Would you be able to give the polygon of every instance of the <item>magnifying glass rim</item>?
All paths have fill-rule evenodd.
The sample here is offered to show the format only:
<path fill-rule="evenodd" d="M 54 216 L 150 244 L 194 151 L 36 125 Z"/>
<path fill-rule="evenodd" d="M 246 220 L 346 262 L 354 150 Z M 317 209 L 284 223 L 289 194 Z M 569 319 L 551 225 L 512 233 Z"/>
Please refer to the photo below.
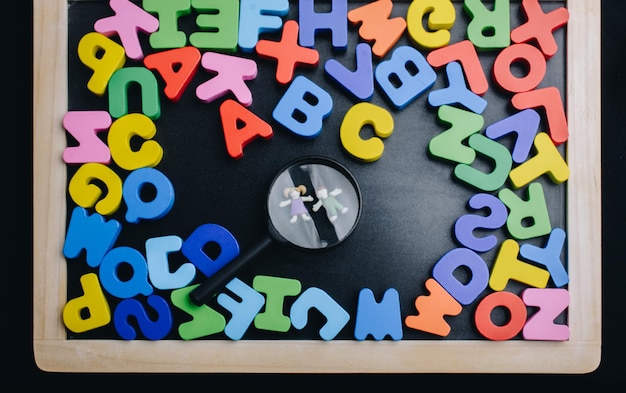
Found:
<path fill-rule="evenodd" d="M 292 160 L 281 168 L 270 184 L 266 199 L 265 208 L 270 227 L 270 235 L 272 238 L 297 249 L 309 252 L 317 252 L 331 249 L 339 245 L 351 236 L 358 224 L 362 211 L 362 197 L 359 185 L 355 177 L 350 170 L 334 158 L 327 157 L 319 155 L 309 155 Z M 275 226 L 269 211 L 268 201 L 275 184 L 282 174 L 289 170 L 293 166 L 302 164 L 319 165 L 323 165 L 334 169 L 346 177 L 353 187 L 358 201 L 358 207 L 354 221 L 349 231 L 340 240 L 325 247 L 315 248 L 309 248 L 298 245 L 284 238 Z"/>

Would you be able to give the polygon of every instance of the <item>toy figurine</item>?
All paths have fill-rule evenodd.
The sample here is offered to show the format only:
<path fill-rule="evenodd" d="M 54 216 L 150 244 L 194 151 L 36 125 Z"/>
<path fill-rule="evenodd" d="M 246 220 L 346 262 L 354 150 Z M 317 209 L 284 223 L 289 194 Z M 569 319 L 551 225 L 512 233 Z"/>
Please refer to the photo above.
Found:
<path fill-rule="evenodd" d="M 291 205 L 290 210 L 291 217 L 290 222 L 295 223 L 298 218 L 298 214 L 305 222 L 311 219 L 304 202 L 308 202 L 313 201 L 313 197 L 303 195 L 307 192 L 306 186 L 302 185 L 294 187 L 288 187 L 284 189 L 283 193 L 288 199 L 280 202 L 279 206 L 283 207 Z"/>
<path fill-rule="evenodd" d="M 333 222 L 337 219 L 338 213 L 345 214 L 349 209 L 339 202 L 335 197 L 341 193 L 341 189 L 336 188 L 329 193 L 327 189 L 323 186 L 316 189 L 316 194 L 318 201 L 313 206 L 313 211 L 316 212 L 320 209 L 321 206 L 324 206 L 329 216 L 329 220 Z"/>

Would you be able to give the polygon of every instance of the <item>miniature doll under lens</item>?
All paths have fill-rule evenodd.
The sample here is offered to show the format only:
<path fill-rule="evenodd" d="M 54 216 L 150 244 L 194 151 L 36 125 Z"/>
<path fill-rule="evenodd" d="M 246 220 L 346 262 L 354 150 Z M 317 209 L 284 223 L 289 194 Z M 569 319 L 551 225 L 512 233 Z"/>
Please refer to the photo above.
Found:
<path fill-rule="evenodd" d="M 335 197 L 342 192 L 340 188 L 336 188 L 329 193 L 326 187 L 319 187 L 316 191 L 316 195 L 319 201 L 313 205 L 313 211 L 317 212 L 323 205 L 326 210 L 330 221 L 333 222 L 337 219 L 338 213 L 344 214 L 348 212 L 349 209 L 339 202 Z"/>
<path fill-rule="evenodd" d="M 311 220 L 308 210 L 304 204 L 304 202 L 308 202 L 313 201 L 313 197 L 303 195 L 307 192 L 306 186 L 302 185 L 294 187 L 289 187 L 284 189 L 283 194 L 288 199 L 280 202 L 278 206 L 283 207 L 290 205 L 290 216 L 291 214 L 290 222 L 295 223 L 299 216 L 305 221 Z"/>

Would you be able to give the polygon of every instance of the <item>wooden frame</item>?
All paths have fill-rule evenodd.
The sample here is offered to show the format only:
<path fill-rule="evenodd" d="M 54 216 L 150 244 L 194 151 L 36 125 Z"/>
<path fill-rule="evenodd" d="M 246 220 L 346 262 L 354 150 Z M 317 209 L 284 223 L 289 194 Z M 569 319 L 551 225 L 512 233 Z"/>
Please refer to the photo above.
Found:
<path fill-rule="evenodd" d="M 65 145 L 65 133 L 62 127 L 62 118 L 67 111 L 67 0 L 34 0 L 33 19 L 34 80 L 33 179 L 33 349 L 37 366 L 46 371 L 63 372 L 169 372 L 324 373 L 588 373 L 599 367 L 601 349 L 601 189 L 600 2 L 593 0 L 567 0 L 570 17 L 567 29 L 567 111 L 570 136 L 567 152 L 571 175 L 568 181 L 568 249 L 570 305 L 569 312 L 570 339 L 565 342 L 528 341 L 516 340 L 502 342 L 449 340 L 353 341 L 217 341 L 211 340 L 191 341 L 165 340 L 156 342 L 145 340 L 67 340 L 60 313 L 66 300 L 66 262 L 62 254 L 66 212 L 66 168 L 61 158 Z"/>

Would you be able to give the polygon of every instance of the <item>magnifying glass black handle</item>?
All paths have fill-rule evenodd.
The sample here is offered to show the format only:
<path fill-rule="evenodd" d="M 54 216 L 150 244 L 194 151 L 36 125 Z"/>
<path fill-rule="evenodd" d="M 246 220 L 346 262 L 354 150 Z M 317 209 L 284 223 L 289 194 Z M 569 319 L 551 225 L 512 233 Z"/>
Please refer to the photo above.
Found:
<path fill-rule="evenodd" d="M 213 275 L 206 281 L 202 283 L 191 291 L 189 295 L 193 303 L 199 306 L 204 304 L 219 291 L 224 288 L 227 283 L 237 274 L 235 273 L 265 248 L 272 243 L 272 239 L 268 236 L 247 251 L 228 263 Z"/>

